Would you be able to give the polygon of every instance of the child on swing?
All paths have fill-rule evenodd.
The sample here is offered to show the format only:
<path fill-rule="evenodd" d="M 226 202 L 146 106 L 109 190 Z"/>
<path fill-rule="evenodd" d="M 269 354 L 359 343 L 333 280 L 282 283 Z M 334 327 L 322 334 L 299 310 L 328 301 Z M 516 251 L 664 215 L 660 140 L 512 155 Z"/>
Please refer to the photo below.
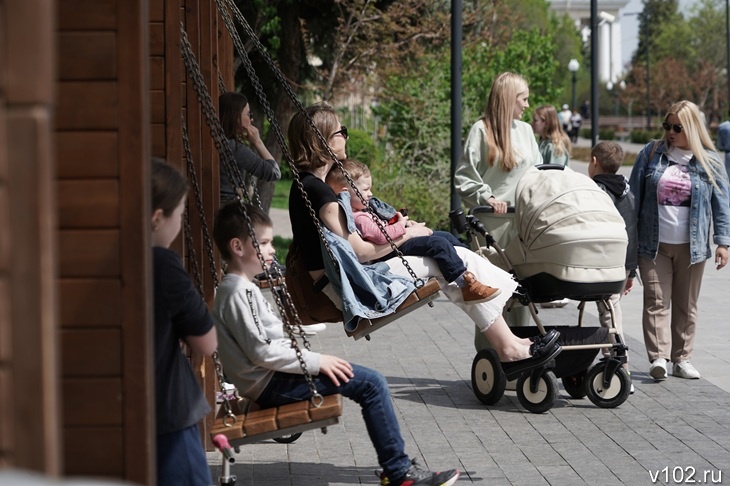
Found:
<path fill-rule="evenodd" d="M 154 341 L 157 451 L 157 485 L 209 486 L 212 482 L 197 423 L 211 411 L 188 359 L 181 350 L 180 341 L 185 342 L 194 355 L 212 356 L 217 346 L 216 330 L 206 304 L 196 289 L 179 256 L 168 248 L 180 232 L 188 186 L 185 178 L 178 170 L 158 159 L 152 159 L 152 209 L 151 222 L 153 253 L 155 337 Z"/>
<path fill-rule="evenodd" d="M 251 280 L 261 271 L 261 263 L 249 233 L 244 211 L 248 215 L 263 258 L 268 265 L 274 258 L 272 221 L 260 208 L 234 201 L 222 206 L 216 214 L 213 231 L 215 243 L 228 267 L 216 293 L 213 309 L 213 316 L 220 333 L 219 355 L 228 377 L 242 395 L 254 401 L 264 409 L 311 398 L 311 392 L 296 353 L 280 319 Z M 367 429 L 382 468 L 381 483 L 391 486 L 406 485 L 453 485 L 459 477 L 459 471 L 430 472 L 421 468 L 407 456 L 386 379 L 377 371 L 351 363 L 339 357 L 316 353 L 303 348 L 300 354 L 319 393 L 323 395 L 340 394 L 360 404 Z"/>
<path fill-rule="evenodd" d="M 377 216 L 382 220 L 387 234 L 393 240 L 405 234 L 407 227 L 412 224 L 401 212 L 397 212 L 389 205 L 372 196 L 372 178 L 370 170 L 365 164 L 348 158 L 342 164 L 365 201 L 364 205 L 353 188 L 349 185 L 342 171 L 336 165 L 327 173 L 326 182 L 338 196 L 345 191 L 349 193 L 349 203 L 355 220 L 355 224 L 363 239 L 378 244 L 388 243 L 379 226 L 367 210 L 365 204 L 369 204 Z M 456 252 L 455 246 L 464 246 L 449 232 L 435 231 L 429 236 L 415 237 L 403 243 L 399 248 L 403 255 L 429 257 L 434 259 L 447 283 L 453 283 L 460 288 L 465 304 L 476 304 L 489 301 L 498 296 L 502 290 L 481 283 L 474 274 L 466 269 L 463 261 Z M 396 255 L 390 254 L 379 260 L 384 261 Z"/>

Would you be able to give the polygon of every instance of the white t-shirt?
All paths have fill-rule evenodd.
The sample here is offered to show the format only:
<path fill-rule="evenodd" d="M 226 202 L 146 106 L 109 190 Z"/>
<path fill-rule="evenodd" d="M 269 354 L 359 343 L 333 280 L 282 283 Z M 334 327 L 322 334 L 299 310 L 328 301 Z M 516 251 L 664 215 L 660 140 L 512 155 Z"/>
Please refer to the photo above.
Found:
<path fill-rule="evenodd" d="M 689 231 L 690 208 L 691 202 L 691 183 L 688 165 L 694 154 L 690 151 L 672 147 L 666 154 L 670 162 L 667 168 L 658 183 L 657 192 L 659 227 L 659 242 L 671 244 L 684 244 L 690 242 Z"/>

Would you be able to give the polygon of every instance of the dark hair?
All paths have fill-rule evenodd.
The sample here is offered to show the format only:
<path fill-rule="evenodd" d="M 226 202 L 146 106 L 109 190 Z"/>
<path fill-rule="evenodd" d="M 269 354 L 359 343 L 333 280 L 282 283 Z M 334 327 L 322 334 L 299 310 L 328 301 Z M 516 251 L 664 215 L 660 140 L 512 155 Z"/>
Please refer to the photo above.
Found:
<path fill-rule="evenodd" d="M 297 112 L 291 119 L 287 133 L 290 150 L 294 165 L 300 170 L 310 171 L 324 166 L 334 159 L 328 146 L 325 147 L 303 112 Z M 325 102 L 321 102 L 306 108 L 306 112 L 326 141 L 337 131 L 341 128 L 338 122 L 337 114 L 332 106 Z"/>
<path fill-rule="evenodd" d="M 152 212 L 161 209 L 165 217 L 170 217 L 187 193 L 188 189 L 188 185 L 186 180 L 182 173 L 176 168 L 168 164 L 162 159 L 158 157 L 153 157 L 152 160 L 151 180 L 152 184 Z"/>
<path fill-rule="evenodd" d="M 623 148 L 618 143 L 609 141 L 601 141 L 595 145 L 591 151 L 591 156 L 596 158 L 597 162 L 606 173 L 617 173 L 622 164 L 624 156 Z"/>
<path fill-rule="evenodd" d="M 213 230 L 213 238 L 222 258 L 229 262 L 232 256 L 229 249 L 229 244 L 232 239 L 238 238 L 244 243 L 248 241 L 250 237 L 244 211 L 248 216 L 253 227 L 260 226 L 269 227 L 273 226 L 272 219 L 261 209 L 248 203 L 242 204 L 238 199 L 227 203 L 220 207 L 215 216 Z"/>
<path fill-rule="evenodd" d="M 227 92 L 219 96 L 219 115 L 222 127 L 226 137 L 229 139 L 235 139 L 238 134 L 242 131 L 241 119 L 241 115 L 248 102 L 247 98 L 243 94 L 232 92 Z"/>

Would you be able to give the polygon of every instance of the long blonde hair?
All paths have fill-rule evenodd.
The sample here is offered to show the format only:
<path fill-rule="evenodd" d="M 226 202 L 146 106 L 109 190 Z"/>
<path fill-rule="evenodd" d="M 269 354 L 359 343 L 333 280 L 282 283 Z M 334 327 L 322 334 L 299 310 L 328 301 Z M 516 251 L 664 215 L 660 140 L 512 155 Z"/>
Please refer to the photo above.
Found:
<path fill-rule="evenodd" d="M 509 171 L 516 167 L 517 160 L 511 146 L 511 129 L 514 118 L 514 110 L 517 96 L 529 89 L 526 81 L 521 75 L 510 72 L 505 72 L 498 75 L 493 82 L 483 118 L 486 129 L 486 139 L 489 149 L 489 155 L 488 162 L 490 166 L 494 166 L 495 160 L 499 160 L 501 170 Z"/>
<path fill-rule="evenodd" d="M 665 122 L 671 113 L 678 117 L 685 133 L 689 149 L 707 174 L 713 186 L 719 189 L 716 178 L 722 174 L 722 163 L 717 155 L 714 157 L 707 151 L 718 152 L 706 128 L 703 117 L 698 107 L 691 101 L 683 100 L 672 105 L 665 116 Z M 665 131 L 664 138 L 665 146 L 672 147 L 669 138 L 669 131 Z"/>
<path fill-rule="evenodd" d="M 571 144 L 570 140 L 563 130 L 558 119 L 557 109 L 551 105 L 542 105 L 534 111 L 534 116 L 540 116 L 545 123 L 543 132 L 539 138 L 549 140 L 553 145 L 555 155 L 561 156 L 565 153 L 570 154 L 571 148 Z"/>

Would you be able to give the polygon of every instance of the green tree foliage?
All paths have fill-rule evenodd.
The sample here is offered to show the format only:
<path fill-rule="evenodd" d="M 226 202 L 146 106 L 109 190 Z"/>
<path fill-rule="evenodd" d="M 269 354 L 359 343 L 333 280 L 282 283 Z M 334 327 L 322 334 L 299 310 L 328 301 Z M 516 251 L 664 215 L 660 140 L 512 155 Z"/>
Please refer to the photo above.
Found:
<path fill-rule="evenodd" d="M 684 99 L 692 100 L 704 111 L 709 122 L 722 119 L 727 111 L 726 69 L 727 65 L 726 52 L 725 0 L 700 0 L 690 8 L 686 19 L 679 11 L 677 0 L 646 0 L 640 19 L 639 44 L 626 78 L 627 90 L 620 95 L 623 102 L 633 101 L 636 108 L 646 113 L 646 59 L 648 50 L 650 69 L 649 75 L 652 114 L 662 116 L 672 103 Z M 649 25 L 648 43 L 645 28 Z"/>

